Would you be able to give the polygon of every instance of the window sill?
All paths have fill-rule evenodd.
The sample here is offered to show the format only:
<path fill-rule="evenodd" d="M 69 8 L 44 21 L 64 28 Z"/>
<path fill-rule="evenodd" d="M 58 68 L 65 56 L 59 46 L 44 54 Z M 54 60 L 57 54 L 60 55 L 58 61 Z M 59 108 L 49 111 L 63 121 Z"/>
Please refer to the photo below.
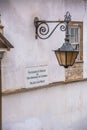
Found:
<path fill-rule="evenodd" d="M 85 61 L 81 60 L 76 60 L 75 63 L 83 63 Z"/>

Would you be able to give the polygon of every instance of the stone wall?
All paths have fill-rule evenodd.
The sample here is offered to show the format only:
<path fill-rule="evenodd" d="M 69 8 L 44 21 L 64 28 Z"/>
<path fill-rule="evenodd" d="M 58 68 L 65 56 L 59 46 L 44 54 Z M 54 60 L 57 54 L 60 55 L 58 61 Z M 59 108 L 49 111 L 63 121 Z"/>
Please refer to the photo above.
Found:
<path fill-rule="evenodd" d="M 68 69 L 65 70 L 65 79 L 66 81 L 69 80 L 67 81 L 72 80 L 76 80 L 84 78 L 83 77 L 83 63 L 81 62 L 76 62 L 73 66 L 68 68 Z"/>

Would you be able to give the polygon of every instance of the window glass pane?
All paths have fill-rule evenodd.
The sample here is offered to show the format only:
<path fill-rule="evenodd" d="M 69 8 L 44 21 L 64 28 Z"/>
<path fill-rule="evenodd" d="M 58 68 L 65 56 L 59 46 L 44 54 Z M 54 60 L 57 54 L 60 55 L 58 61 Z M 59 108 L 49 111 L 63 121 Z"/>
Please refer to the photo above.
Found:
<path fill-rule="evenodd" d="M 78 43 L 79 41 L 79 35 L 78 37 L 79 33 L 79 29 L 76 27 L 70 27 L 70 32 L 69 30 L 70 34 L 70 42 L 73 43 Z"/>
<path fill-rule="evenodd" d="M 69 28 L 70 38 L 70 42 L 72 45 L 74 49 L 78 49 L 79 51 L 80 41 L 80 28 L 77 26 L 70 26 Z M 77 58 L 78 61 L 80 58 L 80 52 Z"/>

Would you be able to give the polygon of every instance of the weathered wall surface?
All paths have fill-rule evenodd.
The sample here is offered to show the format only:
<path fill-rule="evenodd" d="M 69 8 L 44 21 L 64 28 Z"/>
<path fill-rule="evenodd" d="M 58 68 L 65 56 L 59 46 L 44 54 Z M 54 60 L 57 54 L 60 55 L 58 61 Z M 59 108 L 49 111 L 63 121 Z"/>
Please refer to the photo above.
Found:
<path fill-rule="evenodd" d="M 86 42 L 87 38 L 86 37 L 87 31 L 86 27 L 87 23 L 87 2 L 82 0 L 35 0 L 37 1 L 31 0 L 0 0 L 0 11 L 2 15 L 2 22 L 5 27 L 4 30 L 4 34 L 13 45 L 15 47 L 9 52 L 5 53 L 4 57 L 2 61 L 2 80 L 3 90 L 9 89 L 22 88 L 26 87 L 25 80 L 25 75 L 26 67 L 45 65 L 49 66 L 48 67 L 48 77 L 49 83 L 60 81 L 65 81 L 65 72 L 64 68 L 59 66 L 57 62 L 56 58 L 52 50 L 54 50 L 60 47 L 64 41 L 64 37 L 65 33 L 59 31 L 59 29 L 55 31 L 51 38 L 45 41 L 38 39 L 37 41 L 35 38 L 35 30 L 33 22 L 35 16 L 37 16 L 42 19 L 53 20 L 63 20 L 65 14 L 67 10 L 71 13 L 73 21 L 84 21 L 83 27 L 84 33 L 83 31 L 84 45 L 83 43 L 84 54 L 83 75 L 85 79 L 87 76 L 87 59 L 86 61 L 87 53 L 87 46 Z M 86 122 L 87 118 L 87 93 L 86 95 L 87 87 L 87 81 L 83 82 L 74 83 L 70 84 L 67 84 L 40 90 L 17 94 L 5 96 L 3 96 L 3 130 L 43 130 L 86 130 L 87 128 Z"/>
<path fill-rule="evenodd" d="M 66 84 L 59 86 L 54 86 L 50 88 L 45 88 L 45 89 L 28 92 L 5 96 L 3 98 L 3 130 L 7 130 L 5 128 L 9 127 L 9 130 L 33 130 L 86 130 L 87 128 L 87 92 L 86 94 L 87 87 L 87 83 L 86 81 L 84 82 L 77 82 L 70 84 Z"/>
<path fill-rule="evenodd" d="M 65 71 L 63 67 L 60 67 L 53 51 L 54 50 L 60 47 L 64 41 L 64 39 L 65 33 L 60 31 L 59 28 L 55 31 L 53 35 L 47 40 L 39 40 L 41 39 L 36 40 L 35 37 L 35 29 L 33 21 L 34 21 L 34 17 L 38 16 L 40 19 L 55 20 L 63 20 L 65 14 L 67 10 L 70 11 L 70 12 L 72 16 L 72 20 L 83 21 L 84 19 L 86 23 L 86 7 L 84 7 L 84 2 L 81 0 L 79 2 L 74 0 L 71 1 L 67 0 L 53 0 L 44 0 L 44 5 L 42 1 L 43 0 L 39 0 L 33 1 L 29 0 L 23 1 L 25 0 L 20 1 L 14 0 L 16 1 L 10 0 L 4 0 L 0 1 L 0 8 L 2 16 L 2 21 L 5 27 L 4 30 L 4 34 L 13 45 L 15 47 L 11 51 L 5 54 L 2 63 L 3 89 L 14 88 L 18 88 L 25 87 L 25 75 L 26 67 L 37 66 L 44 65 L 48 65 L 48 75 L 49 83 L 66 80 L 65 79 Z M 84 75 L 86 78 L 86 62 L 84 58 Z M 87 24 L 84 24 L 84 29 L 86 25 Z M 84 48 L 85 52 L 83 53 L 87 52 Z M 84 45 L 85 47 L 86 49 L 86 45 Z M 83 41 L 86 42 L 86 40 Z"/>

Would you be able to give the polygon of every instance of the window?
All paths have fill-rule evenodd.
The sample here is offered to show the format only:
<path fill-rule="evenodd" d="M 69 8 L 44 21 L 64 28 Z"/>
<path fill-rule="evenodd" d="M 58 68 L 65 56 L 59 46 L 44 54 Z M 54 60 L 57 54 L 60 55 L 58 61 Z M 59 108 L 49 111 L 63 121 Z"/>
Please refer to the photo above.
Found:
<path fill-rule="evenodd" d="M 70 67 L 65 70 L 65 80 L 68 81 L 76 80 L 84 78 L 83 77 L 83 22 L 70 22 L 69 27 L 70 38 L 70 42 L 74 48 L 79 49 L 79 53 L 77 57 L 76 61 L 73 66 Z"/>
<path fill-rule="evenodd" d="M 79 53 L 76 60 L 77 61 L 83 60 L 83 23 L 81 22 L 70 22 L 69 28 L 70 40 L 71 45 L 72 43 L 73 48 L 78 49 L 79 49 Z"/>

